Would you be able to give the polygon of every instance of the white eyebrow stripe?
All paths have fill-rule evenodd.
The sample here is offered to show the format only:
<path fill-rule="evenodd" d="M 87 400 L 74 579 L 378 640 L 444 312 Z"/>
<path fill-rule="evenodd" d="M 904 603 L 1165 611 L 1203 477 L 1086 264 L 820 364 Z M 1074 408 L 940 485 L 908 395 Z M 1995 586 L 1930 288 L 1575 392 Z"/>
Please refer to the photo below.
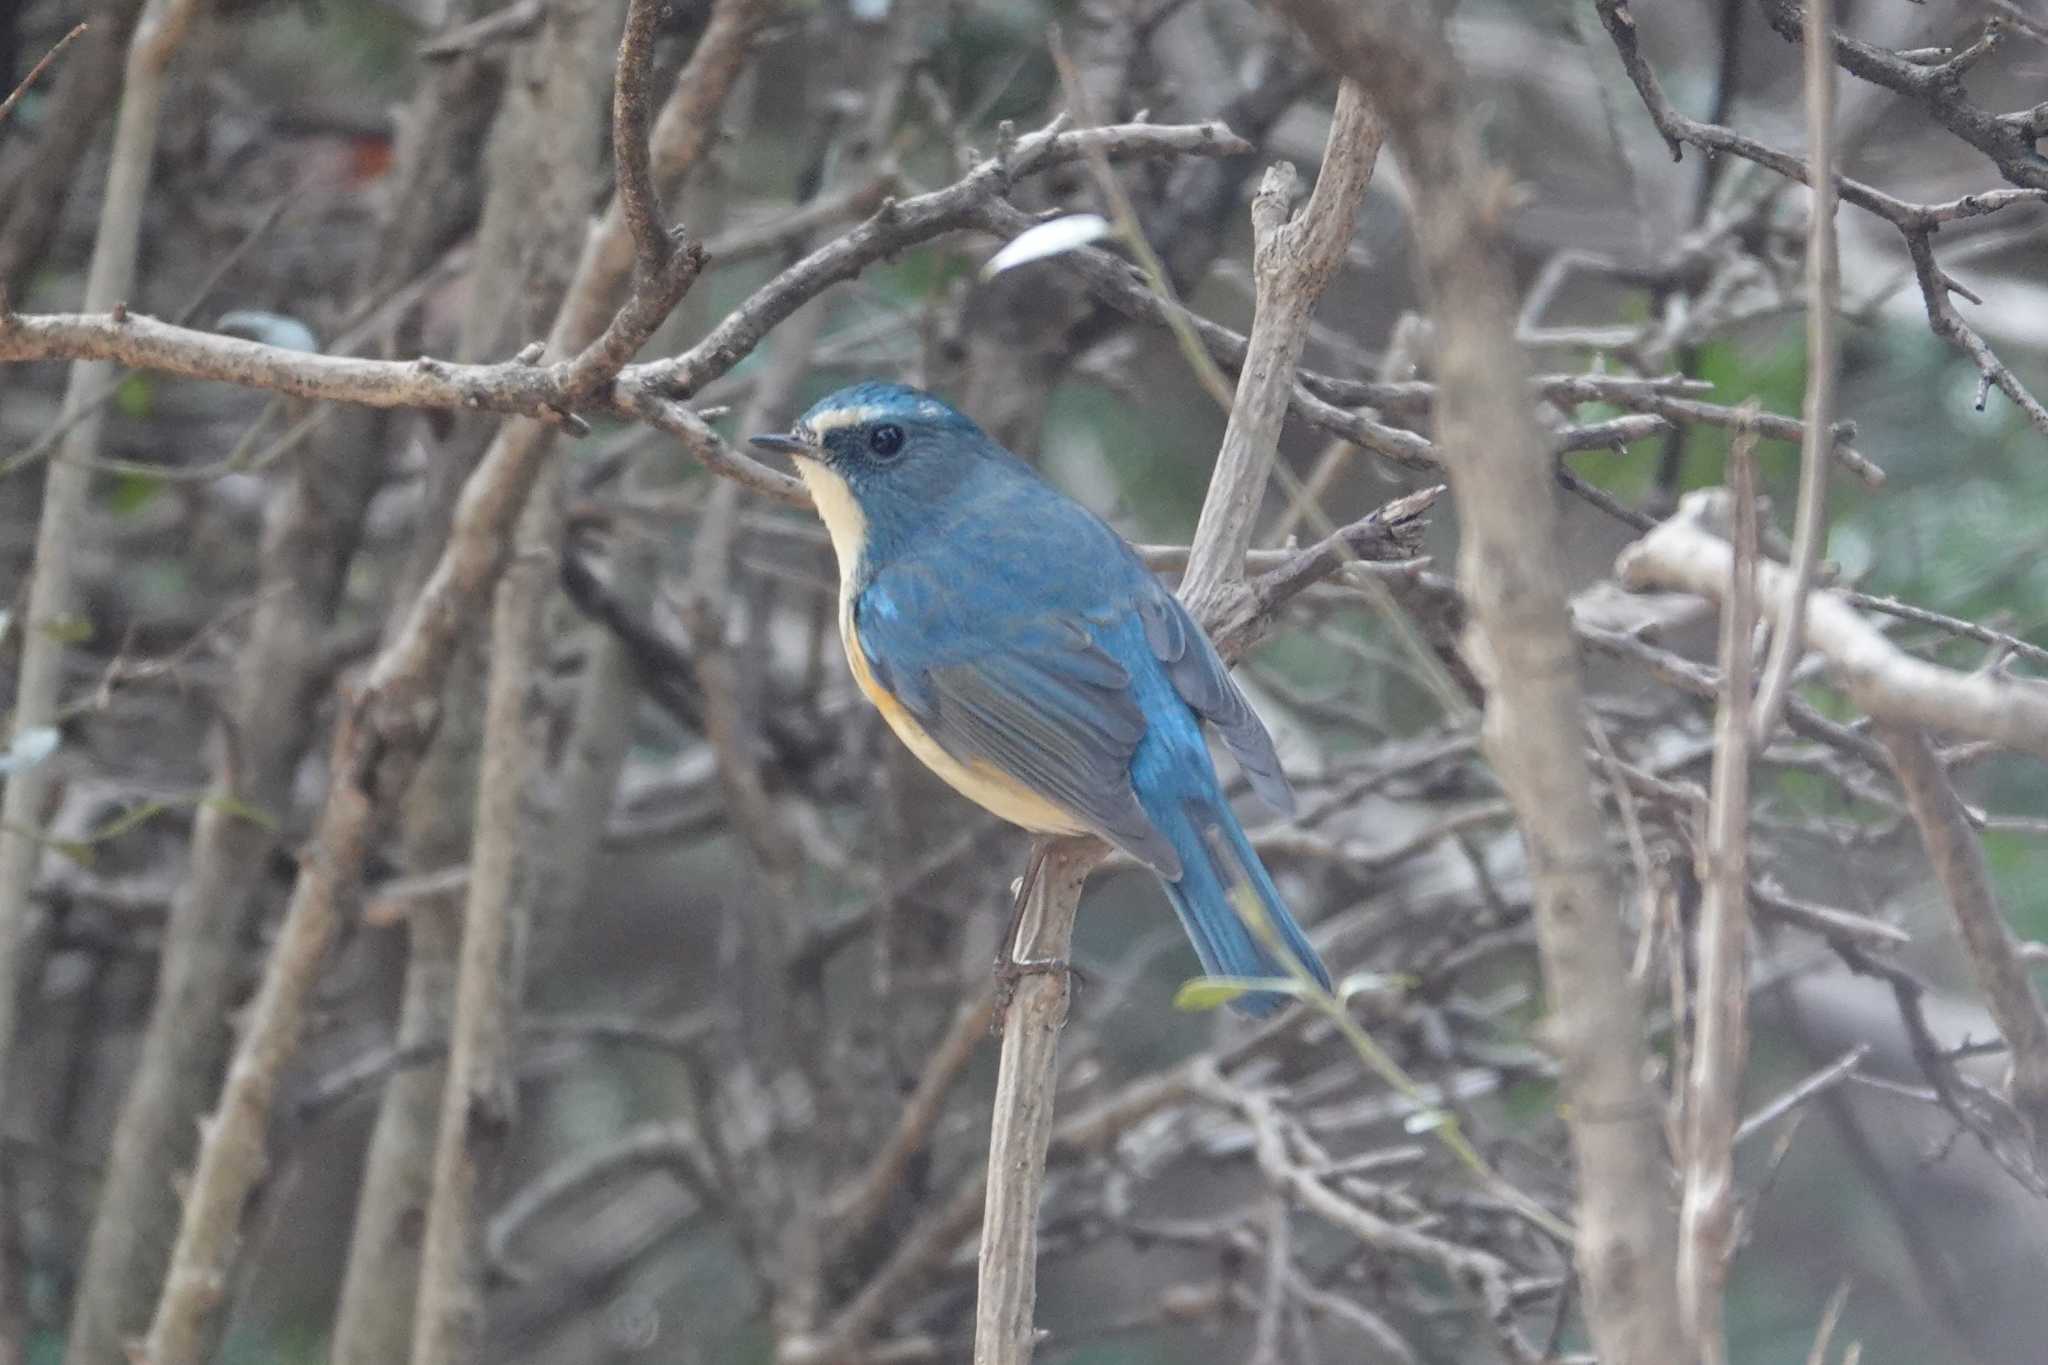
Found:
<path fill-rule="evenodd" d="M 827 433 L 847 427 L 871 422 L 887 415 L 889 410 L 877 405 L 860 405 L 832 410 L 812 416 L 806 423 L 810 430 L 822 438 Z"/>

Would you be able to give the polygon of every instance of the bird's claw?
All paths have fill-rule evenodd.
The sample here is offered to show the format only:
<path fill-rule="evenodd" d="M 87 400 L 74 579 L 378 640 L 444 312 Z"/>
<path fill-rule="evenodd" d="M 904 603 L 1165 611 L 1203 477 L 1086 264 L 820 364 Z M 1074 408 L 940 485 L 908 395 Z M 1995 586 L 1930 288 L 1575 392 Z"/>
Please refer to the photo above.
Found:
<path fill-rule="evenodd" d="M 1018 959 L 1006 953 L 997 958 L 994 968 L 995 1000 L 991 1020 L 991 1032 L 1000 1036 L 1017 988 L 1023 979 L 1032 976 L 1065 974 L 1076 984 L 1085 983 L 1086 975 L 1065 958 Z"/>

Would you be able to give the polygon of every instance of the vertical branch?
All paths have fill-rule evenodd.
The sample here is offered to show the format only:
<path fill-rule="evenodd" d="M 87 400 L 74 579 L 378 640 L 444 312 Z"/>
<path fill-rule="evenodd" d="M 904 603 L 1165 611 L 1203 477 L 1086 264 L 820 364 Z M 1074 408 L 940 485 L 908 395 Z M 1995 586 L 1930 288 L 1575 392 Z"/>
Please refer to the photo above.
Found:
<path fill-rule="evenodd" d="M 377 806 L 396 798 L 410 783 L 432 727 L 440 688 L 464 628 L 505 568 L 507 546 L 548 453 L 547 427 L 525 418 L 507 423 L 462 488 L 445 548 L 358 692 L 344 696 L 334 741 L 326 797 L 213 1117 L 206 1122 L 171 1263 L 144 1348 L 153 1365 L 194 1365 L 237 1245 L 244 1205 L 265 1167 L 267 1126 L 281 1071 L 297 1046 L 311 987 L 342 914 L 359 888 Z M 609 215 L 590 236 L 551 329 L 549 352 L 565 356 L 606 328 L 601 292 L 615 285 L 632 259 L 630 236 L 617 216 Z M 679 130 L 664 161 L 657 146 L 657 174 L 680 179 L 709 144 L 709 126 L 737 75 L 746 44 L 730 41 L 715 61 L 697 62 L 717 25 L 711 25 L 681 79 L 699 79 L 663 112 L 656 140 L 674 112 Z M 758 0 L 723 0 L 713 16 L 758 14 Z M 693 251 L 673 259 L 702 261 Z"/>
<path fill-rule="evenodd" d="M 1018 984 L 1002 1017 L 1003 1038 L 991 1128 L 987 1185 L 979 1260 L 974 1365 L 1028 1365 L 1036 1346 L 1036 1223 L 1052 1126 L 1059 1036 L 1065 1021 L 1071 989 L 1066 971 L 1027 974 Z M 1033 855 L 1043 857 L 1031 886 L 1017 947 L 1025 960 L 1066 962 L 1080 896 L 1088 874 L 1107 852 L 1099 842 L 1088 838 L 1043 840 Z"/>
<path fill-rule="evenodd" d="M 1687 1332 L 1702 1360 L 1717 1365 L 1727 1358 L 1720 1306 L 1733 1246 L 1733 1144 L 1746 1042 L 1746 940 L 1747 934 L 1751 644 L 1756 611 L 1753 573 L 1758 549 L 1753 428 L 1744 427 L 1731 445 L 1729 469 L 1735 502 L 1734 553 L 1722 614 L 1719 645 L 1722 686 L 1716 721 L 1715 754 L 1700 879 L 1703 889 L 1694 1013 L 1696 1021 L 1684 1114 L 1683 1186 L 1677 1258 L 1678 1297 Z"/>
<path fill-rule="evenodd" d="M 432 1048 L 433 1060 L 394 1070 L 383 1085 L 360 1180 L 329 1350 L 331 1365 L 387 1365 L 409 1354 L 420 1277 L 421 1221 L 431 1199 L 433 1163 L 460 949 L 460 900 L 445 894 L 416 900 L 405 917 L 403 978 L 394 1041 L 397 1049 Z M 497 183 L 495 155 L 476 156 L 477 144 L 495 145 L 498 116 L 527 98 L 519 87 L 506 96 L 507 67 L 528 60 L 522 47 L 508 59 L 496 52 L 467 52 L 427 72 L 405 124 L 419 133 L 402 141 L 392 201 L 402 207 L 385 226 L 375 256 L 382 278 L 408 278 L 427 265 L 451 232 L 476 228 L 475 278 L 513 268 L 548 231 L 574 231 L 575 219 L 551 229 L 553 215 Z M 473 632 L 454 651 L 443 686 L 444 713 L 413 782 L 398 803 L 398 863 L 410 874 L 427 874 L 468 862 L 483 708 L 482 640 Z M 473 419 L 457 423 L 429 464 L 406 564 L 399 572 L 387 619 L 387 635 L 398 628 L 447 542 L 457 495 L 481 452 L 484 424 Z M 543 282 L 529 273 L 527 296 L 508 307 L 473 290 L 463 317 L 462 359 L 494 356 L 522 343 L 546 318 Z M 352 433 L 339 413 L 328 427 L 345 459 Z M 446 17 L 451 26 L 475 15 L 484 0 L 463 0 Z M 516 212 L 521 220 L 517 233 L 496 231 L 494 223 Z M 441 222 L 410 211 L 417 202 L 433 203 Z"/>
<path fill-rule="evenodd" d="M 78 362 L 70 368 L 59 422 L 69 430 L 46 476 L 26 609 L 11 738 L 53 725 L 58 716 L 66 622 L 78 611 L 73 554 L 81 535 L 92 459 L 97 456 L 105 409 L 96 397 L 108 389 L 117 367 L 107 362 Z M 168 66 L 201 7 L 200 0 L 153 0 L 143 15 L 128 47 L 121 104 L 83 307 L 92 312 L 112 310 L 125 301 L 132 287 Z M 13 1067 L 30 893 L 43 848 L 39 835 L 54 766 L 44 762 L 10 773 L 0 808 L 0 1114 L 12 1103 Z M 14 1302 L 16 1267 L 0 1263 L 0 1309 Z M 0 1339 L 0 1358 L 19 1352 L 21 1343 Z M 0 1206 L 0 1222 L 12 1222 L 15 1210 Z M 13 1315 L 0 1312 L 0 1329 Z"/>
<path fill-rule="evenodd" d="M 1356 83 L 1346 80 L 1340 86 L 1323 165 L 1307 207 L 1293 220 L 1287 215 L 1294 184 L 1294 170 L 1283 163 L 1268 170 L 1253 203 L 1256 310 L 1214 476 L 1200 516 L 1180 594 L 1199 618 L 1219 611 L 1226 583 L 1241 583 L 1243 565 L 1290 402 L 1295 373 L 1307 337 L 1309 319 L 1351 242 L 1358 208 L 1370 181 L 1382 139 L 1382 128 L 1369 100 Z"/>
<path fill-rule="evenodd" d="M 424 1242 L 411 1358 L 415 1365 L 450 1365 L 479 1358 L 484 1322 L 482 1197 L 512 1127 L 511 1051 L 521 974 L 528 824 L 526 805 L 534 770 L 528 696 L 538 673 L 542 611 L 558 574 L 561 499 L 551 487 L 530 501 L 519 526 L 516 556 L 500 580 L 492 617 L 489 679 L 476 822 L 447 1067 Z"/>
<path fill-rule="evenodd" d="M 1197 619 L 1210 629 L 1245 592 L 1243 563 L 1315 305 L 1344 256 L 1381 142 L 1377 118 L 1360 89 L 1347 81 L 1341 89 L 1321 172 L 1306 208 L 1290 220 L 1287 207 L 1295 179 L 1291 167 L 1269 170 L 1253 206 L 1258 310 L 1223 444 L 1194 539 L 1188 583 L 1202 565 L 1200 597 L 1182 588 Z M 1030 1360 L 1035 1342 L 1036 1215 L 1042 1189 L 1057 1070 L 1058 1042 L 1070 991 L 1064 972 L 1028 974 L 1002 1013 L 1003 1042 L 991 1134 L 988 1187 L 980 1256 L 975 1365 L 1019 1365 Z M 1045 861 L 1030 888 L 1021 947 L 1026 961 L 1066 961 L 1083 883 L 1105 850 L 1095 840 L 1050 840 L 1039 845 Z"/>
<path fill-rule="evenodd" d="M 544 471 L 517 524 L 515 557 L 497 584 L 491 622 L 488 681 L 462 937 L 412 1326 L 411 1358 L 415 1365 L 458 1365 L 481 1358 L 485 1327 L 484 1225 L 488 1194 L 514 1124 L 512 1044 L 524 972 L 524 946 L 533 872 L 529 849 L 536 825 L 525 806 L 538 772 L 528 697 L 540 670 L 543 612 L 558 575 L 564 501 L 547 455 L 552 440 L 537 424 L 522 419 L 505 425 L 492 445 L 533 444 Z M 593 188 L 579 171 L 580 148 L 600 126 L 607 40 L 615 24 L 621 26 L 612 107 L 617 193 L 642 266 L 635 280 L 652 281 L 671 244 L 653 223 L 656 210 L 648 163 L 645 107 L 656 2 L 635 0 L 626 9 L 612 1 L 557 13 L 522 62 L 494 137 L 491 194 L 514 233 L 531 233 L 530 253 L 552 281 L 570 282 L 584 237 L 573 201 Z M 518 201 L 534 182 L 554 189 L 538 213 L 520 213 Z M 556 329 L 543 360 L 563 360 L 575 342 Z M 535 77 L 521 87 L 528 63 Z"/>
<path fill-rule="evenodd" d="M 1795 577 L 1793 597 L 1776 632 L 1760 680 L 1752 727 L 1757 743 L 1767 744 L 1781 714 L 1803 646 L 1806 602 L 1813 585 L 1825 537 L 1826 484 L 1832 447 L 1838 362 L 1837 318 L 1840 288 L 1836 225 L 1837 185 L 1834 173 L 1835 63 L 1830 0 L 1807 0 L 1804 18 L 1804 81 L 1811 192 L 1807 245 L 1807 384 L 1804 399 L 1800 481 L 1791 561 Z"/>
<path fill-rule="evenodd" d="M 115 1126 L 73 1307 L 65 1358 L 75 1365 L 127 1365 L 129 1340 L 145 1327 L 181 1216 L 175 1183 L 189 1169 L 198 1140 L 197 1120 L 213 1097 L 231 1040 L 230 1009 L 242 988 L 248 918 L 267 897 L 277 832 L 232 813 L 239 810 L 283 811 L 320 719 L 320 694 L 331 682 L 330 638 L 367 507 L 382 483 L 400 414 L 372 409 L 324 410 L 325 425 L 273 490 L 266 507 L 254 609 L 221 723 L 210 800 L 195 816 L 188 869 L 166 925 L 149 1019 Z M 423 81 L 410 109 L 393 176 L 395 211 L 361 247 L 358 294 L 378 298 L 424 272 L 476 217 L 475 145 L 497 106 L 498 58 L 472 55 L 439 66 Z M 351 1241 L 351 1269 L 373 1263 L 385 1279 L 371 1286 L 352 1274 L 350 1288 L 368 1291 L 365 1314 L 341 1313 L 335 1359 L 345 1361 L 363 1338 L 352 1327 L 394 1303 L 409 1330 L 416 1235 L 396 1236 L 406 1208 L 425 1203 L 405 1190 L 385 1199 L 390 1135 L 381 1115 Z M 408 985 L 409 998 L 433 1001 L 434 1014 L 414 1034 L 442 1039 L 451 971 Z M 431 1114 L 439 1072 L 421 1067 L 393 1077 L 392 1093 L 431 1087 L 424 1148 L 431 1148 Z M 451 913 L 437 902 L 408 928 L 452 942 Z M 368 1356 L 381 1362 L 403 1352 L 403 1331 L 369 1346 Z M 436 837 L 425 822 L 407 819 L 407 841 Z M 357 1246 L 377 1247 L 374 1260 L 354 1254 Z M 466 850 L 467 808 L 459 808 Z"/>
<path fill-rule="evenodd" d="M 1682 1356 L 1674 1299 L 1673 1240 L 1658 1106 L 1648 1085 L 1643 1008 L 1627 972 L 1619 892 L 1583 752 L 1586 717 L 1559 554 L 1552 453 L 1535 426 L 1525 398 L 1526 360 L 1515 341 L 1515 296 L 1506 231 L 1515 196 L 1511 179 L 1486 161 L 1463 109 L 1459 73 L 1433 7 L 1413 0 L 1279 0 L 1328 63 L 1359 82 L 1380 112 L 1415 197 L 1416 229 L 1437 338 L 1438 433 L 1461 520 L 1460 582 L 1473 614 L 1472 650 L 1488 685 L 1484 740 L 1511 802 L 1526 846 L 1549 1013 L 1545 1029 L 1561 1060 L 1564 1098 L 1579 1178 L 1577 1252 L 1592 1339 L 1601 1358 L 1615 1362 L 1674 1361 Z"/>
<path fill-rule="evenodd" d="M 266 1127 L 282 1070 L 296 1044 L 309 996 L 342 909 L 358 891 L 372 835 L 373 805 L 364 752 L 376 745 L 374 717 L 345 701 L 329 756 L 335 774 L 312 842 L 301 858 L 298 882 L 272 949 L 214 1114 L 202 1121 L 200 1153 L 164 1284 L 142 1350 L 150 1365 L 196 1365 L 206 1357 L 212 1323 L 222 1301 L 248 1195 L 267 1169 Z"/>

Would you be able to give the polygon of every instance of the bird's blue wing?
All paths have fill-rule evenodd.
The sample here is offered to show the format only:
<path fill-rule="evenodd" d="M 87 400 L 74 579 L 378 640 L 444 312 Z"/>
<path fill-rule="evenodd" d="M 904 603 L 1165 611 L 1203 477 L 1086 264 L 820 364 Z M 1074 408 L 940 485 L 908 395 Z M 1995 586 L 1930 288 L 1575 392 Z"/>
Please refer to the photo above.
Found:
<path fill-rule="evenodd" d="M 857 643 L 874 676 L 942 748 L 961 761 L 988 764 L 1080 819 L 1162 875 L 1180 877 L 1180 857 L 1140 804 L 1131 780 L 1131 762 L 1148 724 L 1131 688 L 1131 675 L 1075 616 L 1057 611 L 1006 617 L 970 600 L 932 566 L 906 563 L 880 571 L 853 602 Z"/>
<path fill-rule="evenodd" d="M 1293 815 L 1296 802 L 1269 734 L 1236 685 L 1207 636 L 1191 618 L 1182 603 L 1154 579 L 1140 592 L 1137 606 L 1148 644 L 1165 668 L 1177 692 L 1190 708 L 1215 727 L 1260 799 L 1282 815 Z"/>

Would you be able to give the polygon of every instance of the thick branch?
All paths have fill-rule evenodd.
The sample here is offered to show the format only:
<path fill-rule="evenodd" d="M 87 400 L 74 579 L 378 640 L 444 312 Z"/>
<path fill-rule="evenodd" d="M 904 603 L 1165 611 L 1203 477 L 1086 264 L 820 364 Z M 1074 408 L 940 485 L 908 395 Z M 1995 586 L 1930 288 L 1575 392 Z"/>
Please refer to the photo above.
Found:
<path fill-rule="evenodd" d="M 1964 673 L 1921 660 L 1896 647 L 1836 592 L 1822 589 L 1809 596 L 1806 632 L 1810 643 L 1825 659 L 1831 676 L 1857 706 L 1876 718 L 1940 731 L 1965 734 L 2048 759 L 2048 685 L 1991 671 Z M 1673 517 L 1623 551 L 1616 564 L 1619 581 L 1636 591 L 1662 587 L 1723 601 L 1730 570 L 1731 546 L 1707 528 L 1722 523 L 1727 493 L 1710 489 L 1688 494 Z M 1758 601 L 1764 617 L 1776 626 L 1789 608 L 1794 576 L 1782 566 L 1762 560 L 1758 566 Z"/>
<path fill-rule="evenodd" d="M 1415 199 L 1415 218 L 1437 339 L 1437 433 L 1463 524 L 1460 577 L 1477 629 L 1471 646 L 1488 686 L 1485 740 L 1516 813 L 1528 852 L 1552 1041 L 1562 1056 L 1565 1100 L 1579 1177 L 1578 1253 L 1592 1338 L 1602 1358 L 1617 1362 L 1678 1360 L 1682 1355 L 1674 1300 L 1673 1239 L 1658 1107 L 1647 1086 L 1643 1010 L 1628 976 L 1610 856 L 1581 747 L 1586 721 L 1562 579 L 1550 455 L 1523 398 L 1527 364 L 1515 340 L 1516 297 L 1505 227 L 1515 198 L 1509 178 L 1485 160 L 1461 104 L 1459 75 L 1434 11 L 1417 0 L 1280 0 L 1328 61 L 1367 90 L 1381 113 Z"/>

